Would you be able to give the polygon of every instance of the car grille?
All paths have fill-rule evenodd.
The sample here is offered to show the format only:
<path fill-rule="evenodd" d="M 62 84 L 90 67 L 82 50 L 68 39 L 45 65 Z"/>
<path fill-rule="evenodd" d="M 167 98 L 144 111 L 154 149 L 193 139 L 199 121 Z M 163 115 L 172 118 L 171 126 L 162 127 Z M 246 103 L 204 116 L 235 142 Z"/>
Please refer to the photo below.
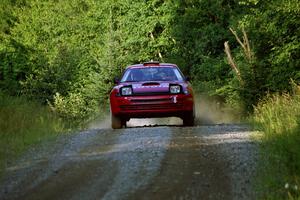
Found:
<path fill-rule="evenodd" d="M 172 109 L 178 109 L 183 108 L 183 104 L 179 104 L 170 103 L 166 104 L 147 104 L 129 105 L 122 105 L 120 106 L 121 110 L 125 111 L 134 110 L 162 110 L 167 109 L 165 110 Z"/>
<path fill-rule="evenodd" d="M 171 98 L 164 98 L 160 99 L 135 99 L 129 100 L 133 103 L 151 103 L 149 104 L 153 103 L 151 104 L 156 103 L 162 103 L 171 102 Z"/>
<path fill-rule="evenodd" d="M 170 95 L 170 92 L 168 91 L 166 92 L 148 92 L 144 93 L 142 92 L 138 93 L 134 93 L 133 96 L 147 96 L 152 95 L 150 96 L 163 95 Z"/>

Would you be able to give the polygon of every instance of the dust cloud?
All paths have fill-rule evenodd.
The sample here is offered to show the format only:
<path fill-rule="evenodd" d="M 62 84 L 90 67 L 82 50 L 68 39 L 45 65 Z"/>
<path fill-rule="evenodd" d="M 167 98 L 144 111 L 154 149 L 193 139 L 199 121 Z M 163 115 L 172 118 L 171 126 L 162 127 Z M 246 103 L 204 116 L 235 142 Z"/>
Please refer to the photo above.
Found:
<path fill-rule="evenodd" d="M 107 115 L 98 118 L 89 123 L 87 127 L 89 129 L 107 129 L 111 128 L 111 119 L 109 114 L 105 114 Z"/>
<path fill-rule="evenodd" d="M 219 124 L 235 123 L 240 122 L 240 116 L 236 110 L 227 106 L 222 99 L 207 96 L 203 95 L 197 95 L 195 99 L 195 103 L 196 117 L 195 124 L 198 125 Z"/>

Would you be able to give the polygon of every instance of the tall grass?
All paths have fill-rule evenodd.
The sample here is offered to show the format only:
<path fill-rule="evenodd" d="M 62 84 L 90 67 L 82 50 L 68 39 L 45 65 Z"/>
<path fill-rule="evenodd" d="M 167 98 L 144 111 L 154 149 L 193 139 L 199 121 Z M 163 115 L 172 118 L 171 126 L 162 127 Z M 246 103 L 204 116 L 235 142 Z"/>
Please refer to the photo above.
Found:
<path fill-rule="evenodd" d="M 259 185 L 258 187 L 262 195 L 262 199 L 300 199 L 300 131 L 300 96 L 298 92 L 292 95 L 286 94 L 269 96 L 258 104 L 254 111 L 254 123 L 264 132 L 261 143 L 261 160 L 259 170 L 260 179 L 258 181 Z"/>
<path fill-rule="evenodd" d="M 65 131 L 64 124 L 62 120 L 50 111 L 48 107 L 41 105 L 35 102 L 30 102 L 23 98 L 19 97 L 11 97 L 1 94 L 0 95 L 0 172 L 12 160 L 29 147 L 41 141 L 54 137 L 59 133 Z"/>

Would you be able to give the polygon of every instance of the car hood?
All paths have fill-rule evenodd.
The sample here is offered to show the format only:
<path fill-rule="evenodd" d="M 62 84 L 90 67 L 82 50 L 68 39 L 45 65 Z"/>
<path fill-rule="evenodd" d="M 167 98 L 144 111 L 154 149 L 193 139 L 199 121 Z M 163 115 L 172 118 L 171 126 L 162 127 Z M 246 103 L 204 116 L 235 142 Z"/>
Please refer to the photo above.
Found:
<path fill-rule="evenodd" d="M 124 83 L 119 85 L 119 89 L 120 88 L 124 86 L 132 86 L 133 92 L 134 94 L 153 93 L 169 93 L 169 88 L 170 84 L 176 84 L 180 85 L 184 88 L 186 84 L 183 82 L 160 82 L 154 81 L 156 82 L 147 82 L 129 83 Z"/>
<path fill-rule="evenodd" d="M 165 93 L 169 92 L 169 83 L 153 82 L 147 82 L 143 83 L 136 83 L 132 84 L 133 92 L 134 94 L 145 93 Z"/>

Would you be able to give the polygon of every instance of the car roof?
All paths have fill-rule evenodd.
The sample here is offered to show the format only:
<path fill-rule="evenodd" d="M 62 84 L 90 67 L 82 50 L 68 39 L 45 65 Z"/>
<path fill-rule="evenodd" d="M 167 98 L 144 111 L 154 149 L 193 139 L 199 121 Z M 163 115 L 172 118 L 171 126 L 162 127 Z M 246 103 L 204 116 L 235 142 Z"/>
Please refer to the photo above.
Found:
<path fill-rule="evenodd" d="M 151 62 L 144 62 L 146 63 L 138 64 L 130 65 L 125 68 L 127 69 L 136 68 L 140 68 L 155 67 L 177 67 L 177 65 L 176 64 L 168 63 Z"/>

